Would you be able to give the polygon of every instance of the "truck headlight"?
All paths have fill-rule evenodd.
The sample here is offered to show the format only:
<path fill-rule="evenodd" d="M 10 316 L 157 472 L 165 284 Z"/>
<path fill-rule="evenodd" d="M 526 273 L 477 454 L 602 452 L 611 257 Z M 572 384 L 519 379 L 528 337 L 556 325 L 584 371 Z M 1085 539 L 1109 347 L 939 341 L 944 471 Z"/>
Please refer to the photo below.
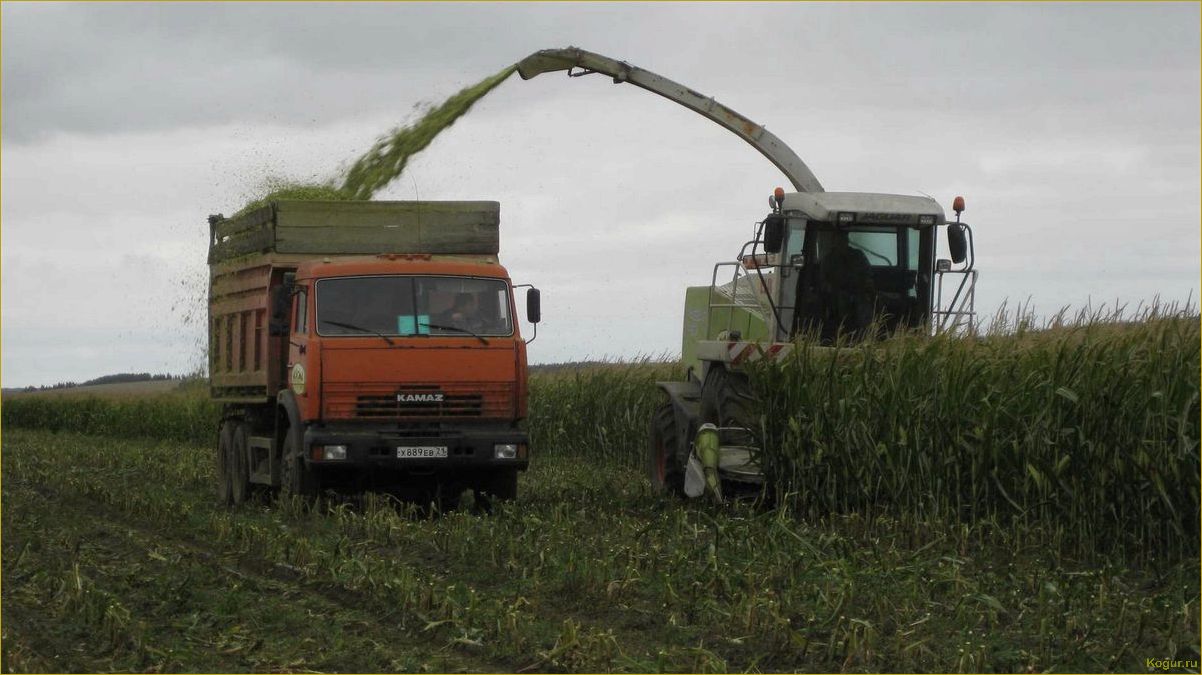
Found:
<path fill-rule="evenodd" d="M 513 459 L 517 458 L 518 448 L 517 444 L 494 444 L 494 459 Z"/>
<path fill-rule="evenodd" d="M 322 447 L 322 459 L 327 460 L 345 460 L 347 456 L 347 445 L 326 445 Z"/>

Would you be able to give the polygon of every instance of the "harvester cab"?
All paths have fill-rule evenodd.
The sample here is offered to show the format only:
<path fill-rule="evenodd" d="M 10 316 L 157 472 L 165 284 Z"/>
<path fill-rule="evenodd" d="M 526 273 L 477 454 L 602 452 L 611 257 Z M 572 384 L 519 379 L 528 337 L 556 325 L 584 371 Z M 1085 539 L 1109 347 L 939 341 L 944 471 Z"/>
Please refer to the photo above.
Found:
<path fill-rule="evenodd" d="M 943 330 L 972 328 L 975 278 L 970 229 L 963 222 L 946 223 L 942 208 L 931 198 L 902 195 L 827 192 L 786 194 L 778 187 L 771 212 L 758 224 L 755 238 L 745 243 L 734 260 L 715 264 L 710 286 L 691 289 L 686 299 L 685 360 L 694 365 L 700 342 L 789 342 L 801 336 L 829 345 L 841 337 L 852 340 L 873 333 L 882 335 L 901 328 Z M 936 234 L 946 225 L 951 259 L 936 259 Z M 706 345 L 705 360 L 723 360 L 709 354 L 717 345 Z M 956 275 L 963 283 L 954 289 L 948 282 Z M 963 209 L 962 197 L 955 203 Z"/>
<path fill-rule="evenodd" d="M 690 495 L 759 492 L 763 481 L 756 460 L 760 425 L 755 397 L 744 369 L 760 359 L 781 360 L 802 340 L 821 347 L 884 336 L 899 330 L 968 332 L 974 330 L 976 273 L 971 228 L 959 219 L 965 203 L 959 196 L 955 199 L 956 221 L 947 223 L 942 208 L 929 197 L 859 193 L 785 193 L 779 187 L 770 200 L 771 210 L 758 225 L 754 239 L 744 243 L 735 259 L 713 265 L 710 285 L 688 288 L 681 351 L 689 375 L 685 382 L 659 383 L 669 399 L 652 422 L 648 470 L 653 486 Z M 948 259 L 937 259 L 937 234 L 946 228 Z"/>
<path fill-rule="evenodd" d="M 970 332 L 974 329 L 976 272 L 971 228 L 960 220 L 965 200 L 955 197 L 955 222 L 948 222 L 940 205 L 930 197 L 852 192 L 827 192 L 810 169 L 786 143 L 758 124 L 713 99 L 662 76 L 624 62 L 576 48 L 542 50 L 518 63 L 518 73 L 525 80 L 547 72 L 566 71 L 571 78 L 598 73 L 610 76 L 615 84 L 631 83 L 694 111 L 742 138 L 783 172 L 796 192 L 777 188 L 769 198 L 770 211 L 758 224 L 754 239 L 744 243 L 734 260 L 714 264 L 709 286 L 687 288 L 681 352 L 689 376 L 683 382 L 658 382 L 669 399 L 651 419 L 648 471 L 654 489 L 696 496 L 707 493 L 721 500 L 724 492 L 758 490 L 764 479 L 757 466 L 759 413 L 744 367 L 753 360 L 784 358 L 799 340 L 828 345 L 884 335 L 900 329 Z M 937 232 L 946 227 L 949 258 L 937 258 Z"/>

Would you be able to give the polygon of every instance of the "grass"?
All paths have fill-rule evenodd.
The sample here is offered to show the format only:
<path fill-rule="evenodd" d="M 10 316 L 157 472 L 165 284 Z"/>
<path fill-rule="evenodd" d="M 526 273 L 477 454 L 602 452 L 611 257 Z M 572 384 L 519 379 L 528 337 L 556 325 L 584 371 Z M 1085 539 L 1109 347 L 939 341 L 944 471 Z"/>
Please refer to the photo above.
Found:
<path fill-rule="evenodd" d="M 347 670 L 373 672 L 397 670 L 712 671 L 742 670 L 1127 671 L 1141 668 L 1145 657 L 1197 658 L 1198 598 L 1196 560 L 1129 569 L 1119 561 L 1085 565 L 1041 547 L 1015 547 L 987 532 L 932 522 L 900 529 L 893 519 L 842 515 L 807 523 L 792 513 L 659 500 L 630 468 L 548 457 L 522 477 L 522 500 L 485 517 L 463 511 L 431 518 L 379 498 L 329 502 L 311 509 L 295 501 L 222 509 L 213 504 L 208 447 L 10 429 L 3 449 L 5 670 Z"/>
<path fill-rule="evenodd" d="M 521 477 L 520 499 L 485 517 L 465 510 L 434 517 L 376 496 L 324 500 L 318 505 L 265 501 L 230 510 L 213 505 L 211 460 L 218 410 L 197 390 L 140 398 L 10 397 L 3 404 L 3 668 L 10 671 L 70 670 L 639 671 L 1143 671 L 1148 659 L 1198 660 L 1198 319 L 1192 316 L 1149 316 L 1134 324 L 1090 322 L 1043 331 L 1020 330 L 972 341 L 902 339 L 832 352 L 800 349 L 791 361 L 756 373 L 767 467 L 785 488 L 775 509 L 684 502 L 653 496 L 640 469 L 649 413 L 661 400 L 653 382 L 682 376 L 676 364 L 647 362 L 548 371 L 531 377 L 532 470 Z"/>

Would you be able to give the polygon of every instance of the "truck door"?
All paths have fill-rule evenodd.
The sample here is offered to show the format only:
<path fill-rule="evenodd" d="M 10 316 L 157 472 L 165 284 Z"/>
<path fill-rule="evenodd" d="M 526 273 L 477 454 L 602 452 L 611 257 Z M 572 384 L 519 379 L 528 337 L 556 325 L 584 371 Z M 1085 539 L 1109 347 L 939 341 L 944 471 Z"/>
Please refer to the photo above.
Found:
<path fill-rule="evenodd" d="M 309 346 L 309 337 L 308 330 L 311 311 L 310 307 L 308 287 L 300 284 L 294 296 L 288 340 L 287 384 L 297 397 L 301 410 L 307 409 L 305 403 L 310 393 L 308 385 L 310 379 L 309 366 L 310 361 L 307 357 Z"/>

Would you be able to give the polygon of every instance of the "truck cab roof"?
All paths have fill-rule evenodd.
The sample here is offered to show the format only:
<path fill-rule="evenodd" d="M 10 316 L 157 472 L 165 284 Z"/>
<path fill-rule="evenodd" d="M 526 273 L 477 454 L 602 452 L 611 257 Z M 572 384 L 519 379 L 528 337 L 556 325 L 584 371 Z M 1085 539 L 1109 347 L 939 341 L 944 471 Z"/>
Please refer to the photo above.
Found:
<path fill-rule="evenodd" d="M 340 256 L 309 260 L 298 264 L 296 275 L 297 280 L 353 276 L 402 275 L 470 276 L 509 279 L 508 271 L 492 256 L 474 256 L 414 254 L 383 254 L 374 256 Z"/>

